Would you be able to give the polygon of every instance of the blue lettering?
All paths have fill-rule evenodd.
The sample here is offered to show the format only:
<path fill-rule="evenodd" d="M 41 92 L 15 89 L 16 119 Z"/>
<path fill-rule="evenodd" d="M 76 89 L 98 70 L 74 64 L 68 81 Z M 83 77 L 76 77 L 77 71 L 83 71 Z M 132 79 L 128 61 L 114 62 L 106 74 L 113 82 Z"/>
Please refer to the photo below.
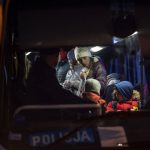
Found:
<path fill-rule="evenodd" d="M 50 136 L 48 135 L 43 135 L 42 138 L 42 142 L 45 146 L 46 145 L 50 144 Z"/>
<path fill-rule="evenodd" d="M 83 142 L 87 142 L 87 141 L 91 142 L 92 140 L 91 139 L 86 131 L 82 131 L 81 140 Z"/>
<path fill-rule="evenodd" d="M 38 143 L 39 145 L 40 141 L 40 136 L 35 136 L 33 137 L 32 138 L 32 142 L 33 146 L 37 146 Z"/>
<path fill-rule="evenodd" d="M 80 142 L 80 134 L 79 130 L 76 134 L 76 137 L 73 138 L 73 141 L 76 143 Z"/>

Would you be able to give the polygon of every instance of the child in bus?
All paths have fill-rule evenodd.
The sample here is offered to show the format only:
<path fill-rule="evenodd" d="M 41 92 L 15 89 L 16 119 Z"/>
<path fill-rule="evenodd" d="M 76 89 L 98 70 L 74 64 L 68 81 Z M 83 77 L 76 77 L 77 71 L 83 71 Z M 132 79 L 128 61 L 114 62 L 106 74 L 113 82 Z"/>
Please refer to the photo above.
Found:
<path fill-rule="evenodd" d="M 91 101 L 97 104 L 99 104 L 97 103 L 101 104 L 102 108 L 103 113 L 104 112 L 106 108 L 106 104 L 105 100 L 101 98 L 100 94 L 101 86 L 98 80 L 90 78 L 91 79 L 87 79 L 85 85 L 85 92 L 83 94 L 83 98 L 89 99 Z"/>
<path fill-rule="evenodd" d="M 106 110 L 106 112 L 122 111 L 127 111 L 134 110 L 134 109 L 135 108 L 138 108 L 138 101 L 136 101 L 136 100 L 132 98 L 133 94 L 133 85 L 128 81 L 122 81 L 120 82 L 116 84 L 115 83 L 115 88 L 113 93 L 114 97 L 114 100 L 108 103 Z M 136 110 L 138 109 L 136 109 L 135 110 Z"/>
<path fill-rule="evenodd" d="M 121 76 L 117 73 L 112 73 L 108 75 L 107 76 L 107 85 L 105 90 L 104 97 L 105 100 L 110 100 L 105 102 L 110 103 L 108 102 L 113 101 L 113 96 L 112 95 L 114 94 L 112 94 L 116 83 L 119 83 L 121 80 Z"/>

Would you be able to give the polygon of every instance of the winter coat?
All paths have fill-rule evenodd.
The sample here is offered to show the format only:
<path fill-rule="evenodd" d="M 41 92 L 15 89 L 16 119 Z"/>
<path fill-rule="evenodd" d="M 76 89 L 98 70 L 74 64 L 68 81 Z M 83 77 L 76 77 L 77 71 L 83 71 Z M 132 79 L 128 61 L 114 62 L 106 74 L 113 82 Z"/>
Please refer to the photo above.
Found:
<path fill-rule="evenodd" d="M 92 92 L 84 92 L 83 94 L 83 98 L 86 98 L 94 102 L 95 103 L 100 103 L 101 105 L 105 105 L 106 103 L 104 99 L 100 99 L 102 98 L 97 94 Z"/>
<path fill-rule="evenodd" d="M 97 104 L 99 104 L 97 103 L 101 104 L 102 113 L 105 113 L 106 109 L 106 101 L 99 96 L 98 94 L 91 92 L 84 92 L 83 94 L 83 98 L 85 98 Z"/>
<path fill-rule="evenodd" d="M 59 82 L 59 83 L 63 83 L 65 80 L 66 75 L 69 69 L 69 64 L 67 59 L 61 61 L 57 64 L 56 69 L 56 75 Z"/>
<path fill-rule="evenodd" d="M 115 85 L 112 84 L 112 85 L 107 86 L 105 90 L 104 97 L 104 98 L 106 101 L 108 103 L 114 100 L 113 94 L 114 88 L 115 90 Z"/>
<path fill-rule="evenodd" d="M 80 75 L 80 73 L 83 67 L 82 65 L 78 64 L 79 65 L 75 65 L 74 68 L 75 69 L 71 69 L 67 72 L 65 80 L 68 80 L 72 81 L 77 80 L 81 80 Z"/>
<path fill-rule="evenodd" d="M 104 90 L 106 87 L 107 79 L 107 75 L 105 67 L 102 62 L 101 60 L 96 57 L 92 57 L 92 63 L 89 69 L 90 69 L 88 74 L 87 77 L 87 78 L 91 78 L 95 79 L 99 81 L 101 85 L 101 94 L 102 96 L 102 92 L 104 92 Z"/>
<path fill-rule="evenodd" d="M 91 101 L 81 99 L 68 91 L 63 89 L 61 85 L 59 84 L 57 79 L 56 77 L 56 73 L 55 69 L 51 67 L 42 60 L 40 59 L 36 61 L 36 62 L 32 67 L 29 73 L 28 79 L 27 82 L 27 94 L 26 101 L 23 102 L 23 104 L 29 104 L 27 105 L 34 104 L 80 104 L 91 103 Z"/>
<path fill-rule="evenodd" d="M 124 102 L 120 102 L 114 101 L 108 103 L 106 110 L 106 112 L 121 111 L 122 111 L 137 110 L 138 108 L 138 102 L 131 99 L 129 100 Z"/>
<path fill-rule="evenodd" d="M 77 95 L 78 89 L 81 81 L 80 74 L 81 69 L 82 71 L 83 66 L 79 64 L 79 65 L 74 66 L 74 69 L 70 69 L 67 73 L 66 76 L 66 80 L 65 80 L 63 85 L 65 89 L 69 90 L 76 95 Z"/>

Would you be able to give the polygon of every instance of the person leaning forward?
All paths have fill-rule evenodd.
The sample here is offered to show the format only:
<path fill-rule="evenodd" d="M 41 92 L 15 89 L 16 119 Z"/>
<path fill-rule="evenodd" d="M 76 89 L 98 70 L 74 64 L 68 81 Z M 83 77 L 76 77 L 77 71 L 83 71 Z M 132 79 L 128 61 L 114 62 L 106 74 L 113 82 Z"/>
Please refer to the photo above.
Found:
<path fill-rule="evenodd" d="M 57 80 L 56 75 L 55 67 L 57 63 L 59 51 L 60 50 L 56 49 L 54 50 L 50 50 L 47 52 L 41 52 L 40 57 L 31 68 L 29 74 L 27 82 L 27 94 L 24 104 L 29 104 L 27 105 L 34 104 L 86 104 L 88 103 L 90 104 L 94 102 L 92 102 L 86 99 L 82 99 L 74 95 L 70 92 L 62 88 L 60 84 L 59 84 Z"/>

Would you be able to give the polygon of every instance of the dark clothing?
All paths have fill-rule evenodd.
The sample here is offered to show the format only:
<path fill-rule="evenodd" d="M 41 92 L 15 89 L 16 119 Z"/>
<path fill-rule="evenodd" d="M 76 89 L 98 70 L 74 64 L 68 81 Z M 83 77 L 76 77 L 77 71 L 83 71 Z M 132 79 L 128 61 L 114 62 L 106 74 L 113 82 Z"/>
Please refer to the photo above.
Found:
<path fill-rule="evenodd" d="M 106 87 L 107 79 L 107 73 L 105 67 L 100 58 L 94 57 L 92 57 L 92 65 L 90 67 L 89 74 L 88 72 L 87 78 L 91 78 L 95 79 L 99 81 L 101 86 L 101 90 L 100 92 L 102 97 L 103 95 Z"/>
<path fill-rule="evenodd" d="M 114 88 L 115 90 L 115 85 L 112 84 L 112 85 L 107 86 L 105 90 L 104 97 L 104 98 L 106 101 L 108 103 L 114 100 L 113 94 Z"/>
<path fill-rule="evenodd" d="M 63 60 L 59 62 L 56 67 L 56 75 L 59 82 L 59 83 L 63 83 L 65 81 L 66 75 L 69 69 L 70 69 L 69 65 L 68 60 Z"/>
<path fill-rule="evenodd" d="M 98 58 L 94 57 L 93 59 L 92 66 L 91 65 L 89 73 L 87 77 L 88 78 L 93 78 L 99 81 L 101 85 L 101 89 L 105 89 L 107 81 L 107 75 L 106 70 L 104 66 Z"/>
<path fill-rule="evenodd" d="M 79 97 L 75 96 L 68 91 L 63 89 L 59 84 L 57 79 L 56 76 L 56 71 L 43 61 L 39 59 L 32 67 L 29 74 L 27 84 L 27 97 L 25 103 L 26 104 L 74 104 L 81 103 L 79 104 L 91 103 L 91 102 L 87 100 L 81 99 Z"/>

